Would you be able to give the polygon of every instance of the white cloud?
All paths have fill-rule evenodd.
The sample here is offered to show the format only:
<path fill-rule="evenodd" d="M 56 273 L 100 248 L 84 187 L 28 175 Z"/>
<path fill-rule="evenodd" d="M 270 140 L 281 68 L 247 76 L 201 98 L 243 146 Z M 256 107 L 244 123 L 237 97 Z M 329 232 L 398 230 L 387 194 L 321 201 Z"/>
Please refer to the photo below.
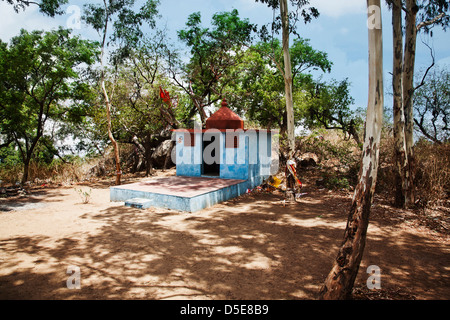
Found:
<path fill-rule="evenodd" d="M 366 2 L 359 0 L 311 0 L 309 5 L 316 7 L 319 11 L 321 15 L 329 16 L 334 17 L 340 17 L 349 14 L 355 14 L 360 13 L 365 14 L 366 10 Z"/>

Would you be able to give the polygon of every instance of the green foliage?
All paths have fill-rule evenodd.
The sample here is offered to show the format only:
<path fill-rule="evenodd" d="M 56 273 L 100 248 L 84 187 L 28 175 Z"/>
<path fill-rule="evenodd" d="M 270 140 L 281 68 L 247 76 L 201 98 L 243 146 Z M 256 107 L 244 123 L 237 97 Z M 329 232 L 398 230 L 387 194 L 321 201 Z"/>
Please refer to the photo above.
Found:
<path fill-rule="evenodd" d="M 274 127 L 283 127 L 284 122 L 285 104 L 285 100 L 283 95 L 284 89 L 284 82 L 282 76 L 277 72 L 276 68 L 271 60 L 264 57 L 256 50 L 247 50 L 246 54 L 242 57 L 241 63 L 232 69 L 233 80 L 229 84 L 227 90 L 229 93 L 227 97 L 229 101 L 230 106 L 234 107 L 237 112 L 244 115 L 248 119 L 255 121 L 261 126 L 269 128 Z"/>
<path fill-rule="evenodd" d="M 21 158 L 19 153 L 18 150 L 15 150 L 14 145 L 11 144 L 10 146 L 4 147 L 0 149 L 0 171 L 4 168 L 13 166 L 21 163 Z"/>
<path fill-rule="evenodd" d="M 304 126 L 311 129 L 322 127 L 329 129 L 339 129 L 353 137 L 358 144 L 361 143 L 358 133 L 362 126 L 363 121 L 350 107 L 354 104 L 354 100 L 350 95 L 348 78 L 340 82 L 334 81 L 329 84 L 320 82 L 310 84 L 302 97 L 300 102 L 301 106 L 301 116 Z"/>
<path fill-rule="evenodd" d="M 56 15 L 60 15 L 65 12 L 61 9 L 61 6 L 68 3 L 68 0 L 42 0 L 38 2 L 26 0 L 6 0 L 7 3 L 13 5 L 14 10 L 17 12 L 22 9 L 23 10 L 31 4 L 38 5 L 41 12 L 49 16 L 53 17 Z"/>
<path fill-rule="evenodd" d="M 310 4 L 310 0 L 289 0 L 290 4 L 289 19 L 289 32 L 295 35 L 299 36 L 296 30 L 296 25 L 299 21 L 303 20 L 304 23 L 309 23 L 314 19 L 319 17 L 319 11 L 314 7 L 307 6 Z M 273 33 L 279 33 L 282 28 L 281 18 L 278 14 L 269 26 Z M 263 25 L 258 32 L 260 36 L 263 41 L 267 42 L 271 40 L 271 34 L 268 29 L 267 25 Z M 273 10 L 279 10 L 280 2 L 279 0 L 256 0 L 254 1 L 264 3 Z"/>
<path fill-rule="evenodd" d="M 243 52 L 243 46 L 250 44 L 252 32 L 255 30 L 253 25 L 246 19 L 239 18 L 238 12 L 235 8 L 232 12 L 224 12 L 214 14 L 211 22 L 212 28 L 204 28 L 201 24 L 201 16 L 199 12 L 194 13 L 190 15 L 186 24 L 186 29 L 178 31 L 178 37 L 182 41 L 190 48 L 191 56 L 189 63 L 185 64 L 182 69 L 186 82 L 190 83 L 190 88 L 188 88 L 179 81 L 178 83 L 191 98 L 190 112 L 187 118 L 191 118 L 197 112 L 199 112 L 203 122 L 205 119 L 204 108 L 211 105 L 216 102 L 222 97 L 226 84 L 232 80 L 230 73 L 230 68 L 238 64 Z"/>
<path fill-rule="evenodd" d="M 328 54 L 322 51 L 318 51 L 311 46 L 308 39 L 304 39 L 300 37 L 294 39 L 293 43 L 290 47 L 291 58 L 292 62 L 292 72 L 294 78 L 307 71 L 315 70 L 319 70 L 319 69 L 323 72 L 330 72 L 333 64 L 328 58 Z M 277 49 L 281 55 L 281 46 Z"/>
<path fill-rule="evenodd" d="M 110 92 L 112 131 L 116 140 L 122 144 L 133 144 L 133 154 L 138 156 L 141 160 L 140 169 L 151 169 L 150 157 L 154 149 L 163 140 L 171 138 L 171 129 L 180 127 L 179 119 L 184 110 L 180 105 L 180 93 L 177 87 L 173 85 L 165 72 L 167 57 L 168 45 L 162 32 L 157 32 L 154 36 L 143 38 L 140 45 L 132 50 L 126 59 L 112 69 L 105 69 L 105 83 L 107 91 Z M 98 136 L 106 138 L 107 126 L 102 102 L 103 98 L 102 94 L 98 92 L 97 101 L 91 109 L 92 128 Z M 170 93 L 170 104 L 165 103 L 160 97 L 160 88 Z"/>
<path fill-rule="evenodd" d="M 228 85 L 230 105 L 234 106 L 238 112 L 244 115 L 249 119 L 257 121 L 262 127 L 279 127 L 283 133 L 286 129 L 286 103 L 284 95 L 285 85 L 283 75 L 278 69 L 283 69 L 284 65 L 282 57 L 283 53 L 280 41 L 276 39 L 269 43 L 261 42 L 254 45 L 241 57 L 241 62 L 232 68 L 232 80 Z M 297 101 L 302 99 L 304 89 L 313 82 L 312 76 L 308 71 L 317 70 L 328 73 L 331 69 L 332 64 L 328 59 L 326 53 L 316 50 L 309 45 L 309 40 L 299 38 L 294 40 L 290 49 L 292 62 L 293 76 L 293 91 Z M 294 103 L 295 124 L 299 125 L 301 121 L 299 103 Z"/>
<path fill-rule="evenodd" d="M 433 35 L 432 30 L 433 26 L 439 26 L 445 31 L 450 24 L 450 4 L 448 0 L 428 0 L 424 1 L 417 1 L 418 9 L 418 15 L 417 15 L 419 23 L 422 22 L 434 20 L 440 14 L 444 13 L 443 18 L 439 19 L 432 24 L 431 25 L 425 24 L 423 28 L 424 32 L 428 34 Z"/>
<path fill-rule="evenodd" d="M 108 46 L 111 59 L 109 68 L 93 71 L 85 66 L 92 65 L 98 55 L 98 44 L 71 37 L 69 31 L 62 29 L 48 33 L 22 31 L 21 35 L 13 39 L 10 45 L 0 42 L 0 101 L 1 139 L 0 158 L 5 163 L 15 164 L 20 156 L 23 163 L 30 161 L 49 166 L 55 156 L 62 152 L 54 146 L 69 136 L 76 137 L 77 151 L 84 150 L 90 155 L 101 154 L 107 145 L 107 127 L 103 97 L 96 86 L 103 76 L 111 103 L 112 127 L 114 137 L 121 143 L 132 143 L 142 145 L 147 157 L 165 131 L 171 128 L 191 125 L 190 120 L 198 113 L 206 120 L 205 108 L 214 105 L 225 96 L 230 106 L 253 125 L 280 129 L 283 136 L 287 126 L 286 115 L 285 86 L 282 71 L 284 66 L 281 42 L 273 37 L 262 37 L 264 41 L 252 45 L 257 27 L 247 19 L 240 18 L 237 10 L 216 13 L 212 17 L 210 27 L 204 27 L 199 11 L 190 15 L 183 30 L 178 31 L 178 37 L 189 49 L 190 59 L 170 75 L 165 68 L 181 58 L 157 37 L 147 39 L 144 33 L 145 27 L 155 28 L 159 1 L 108 0 L 85 4 L 82 19 L 103 37 L 103 54 Z M 321 84 L 320 97 L 313 97 L 310 90 L 316 84 L 310 71 L 330 72 L 332 65 L 326 53 L 312 48 L 309 40 L 296 37 L 290 48 L 292 63 L 295 125 L 304 124 L 305 105 L 312 106 L 320 100 L 319 111 L 327 110 L 345 120 L 352 116 L 345 107 L 351 99 L 345 86 Z M 301 20 L 308 22 L 318 16 L 318 11 L 309 6 L 309 1 L 290 0 L 290 32 L 295 34 L 295 23 Z M 61 6 L 68 0 L 42 0 L 35 3 L 49 16 L 61 13 Z M 173 104 L 169 106 L 159 98 L 159 86 L 170 92 Z M 5 0 L 18 10 L 29 5 L 29 1 Z M 277 16 L 272 25 L 273 33 L 281 31 L 281 20 Z M 261 0 L 271 8 L 278 9 L 279 1 Z M 317 128 L 320 122 L 311 120 L 310 127 Z M 328 118 L 326 126 L 333 126 L 332 121 Z M 51 132 L 44 127 L 53 126 Z M 175 72 L 183 75 L 177 79 Z M 174 78 L 178 86 L 172 85 Z M 64 151 L 70 151 L 66 144 Z"/>
<path fill-rule="evenodd" d="M 134 8 L 136 0 L 109 0 L 101 4 L 86 4 L 84 10 L 84 14 L 82 18 L 87 24 L 91 26 L 100 34 L 104 36 L 103 46 L 105 46 L 106 35 L 108 31 L 108 25 L 112 25 L 112 30 L 109 39 L 109 44 L 114 44 L 115 48 L 111 55 L 111 60 L 114 64 L 118 64 L 129 55 L 132 49 L 138 46 L 144 35 L 142 28 L 144 22 L 153 29 L 156 25 L 155 19 L 158 15 L 157 7 L 159 0 L 146 0 L 137 12 Z"/>
<path fill-rule="evenodd" d="M 359 156 L 355 156 L 356 148 L 355 142 L 344 139 L 343 135 L 338 132 L 333 130 L 329 131 L 323 129 L 319 129 L 310 133 L 309 135 L 297 137 L 296 142 L 296 150 L 301 153 L 312 152 L 316 154 L 321 162 L 332 159 L 339 159 L 339 165 L 341 165 L 348 168 L 354 165 L 355 161 L 359 160 Z"/>
<path fill-rule="evenodd" d="M 135 65 L 128 64 L 120 67 L 116 72 L 113 82 L 107 84 L 115 94 L 110 98 L 114 107 L 113 114 L 113 127 L 119 140 L 124 141 L 130 141 L 135 136 L 143 140 L 149 139 L 152 134 L 157 134 L 167 127 L 174 117 L 173 108 L 166 105 L 159 96 L 159 89 L 160 85 L 173 94 L 174 93 L 164 81 L 164 77 L 155 77 L 155 81 L 150 83 L 136 72 L 138 67 Z"/>
<path fill-rule="evenodd" d="M 323 183 L 326 188 L 332 190 L 343 190 L 341 189 L 349 190 L 350 188 L 350 184 L 349 180 L 345 175 L 334 172 L 323 172 L 322 175 Z"/>
<path fill-rule="evenodd" d="M 201 27 L 201 13 L 197 12 L 190 15 L 186 24 L 188 28 L 183 30 L 178 31 L 178 36 L 181 41 L 185 42 L 187 46 L 191 48 L 192 60 L 200 63 L 198 60 L 204 57 L 211 59 L 217 59 L 222 54 L 221 50 L 227 51 L 248 43 L 251 39 L 251 34 L 254 29 L 254 25 L 249 22 L 248 19 L 240 19 L 238 11 L 235 8 L 233 11 L 217 13 L 213 15 L 211 23 L 213 27 L 212 29 Z M 232 57 L 225 56 L 229 59 Z"/>
<path fill-rule="evenodd" d="M 321 173 L 321 179 L 320 184 L 325 187 L 331 189 L 349 189 L 357 184 L 357 179 L 360 166 L 360 151 L 354 141 L 345 139 L 342 133 L 336 130 L 317 129 L 308 135 L 297 137 L 296 144 L 297 156 L 308 153 L 312 153 L 316 155 L 318 159 L 319 169 Z"/>
<path fill-rule="evenodd" d="M 167 43 L 163 33 L 158 33 L 152 38 L 143 39 L 141 46 L 133 50 L 128 59 L 119 67 L 115 70 L 114 81 L 114 94 L 112 101 L 116 111 L 120 113 L 121 127 L 130 133 L 131 132 L 139 138 L 143 138 L 159 132 L 167 127 L 176 128 L 178 127 L 177 115 L 179 103 L 178 99 L 179 93 L 176 87 L 172 85 L 165 71 Z M 165 103 L 160 96 L 160 88 L 168 91 L 171 99 L 169 104 Z"/>
<path fill-rule="evenodd" d="M 75 188 L 76 193 L 77 192 L 81 199 L 83 204 L 86 204 L 90 202 L 91 198 L 92 189 L 87 190 L 79 189 Z"/>
<path fill-rule="evenodd" d="M 20 152 L 23 162 L 27 166 L 39 141 L 44 134 L 46 124 L 50 119 L 57 121 L 72 111 L 72 104 L 66 103 L 71 99 L 82 99 L 82 93 L 78 90 L 82 85 L 80 81 L 79 71 L 82 66 L 92 64 L 96 61 L 97 53 L 97 44 L 89 41 L 70 36 L 70 30 L 60 29 L 48 32 L 37 31 L 29 32 L 22 29 L 19 36 L 13 38 L 9 46 L 4 43 L 0 43 L 0 106 L 1 134 L 5 136 L 7 140 L 14 141 Z M 27 178 L 26 171 L 23 179 Z"/>
<path fill-rule="evenodd" d="M 43 136 L 39 141 L 34 150 L 33 155 L 33 160 L 40 163 L 49 164 L 53 161 L 54 156 L 58 153 L 51 140 L 47 136 Z"/>

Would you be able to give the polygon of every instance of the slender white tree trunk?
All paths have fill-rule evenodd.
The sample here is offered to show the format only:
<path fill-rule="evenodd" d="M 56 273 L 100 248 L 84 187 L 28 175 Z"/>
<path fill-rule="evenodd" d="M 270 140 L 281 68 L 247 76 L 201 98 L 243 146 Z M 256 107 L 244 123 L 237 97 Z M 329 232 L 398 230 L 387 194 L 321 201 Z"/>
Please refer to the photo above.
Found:
<path fill-rule="evenodd" d="M 121 183 L 121 170 L 120 161 L 119 146 L 112 133 L 111 116 L 111 107 L 109 97 L 106 89 L 104 79 L 102 75 L 101 86 L 105 101 L 107 118 L 107 125 L 108 135 L 111 142 L 113 146 L 114 152 L 114 156 L 116 164 L 116 185 L 120 185 Z"/>
<path fill-rule="evenodd" d="M 320 293 L 319 299 L 346 299 L 350 297 L 364 251 L 371 206 L 377 178 L 379 154 L 379 147 L 383 118 L 383 104 L 384 100 L 383 89 L 383 63 L 381 11 L 380 0 L 367 0 L 369 29 L 369 93 L 361 169 L 359 175 L 359 180 L 353 197 L 343 241 L 337 257 Z"/>
<path fill-rule="evenodd" d="M 105 82 L 104 57 L 104 53 L 106 42 L 108 23 L 108 17 L 104 20 L 106 20 L 104 30 L 101 51 L 101 75 L 100 84 L 102 92 L 103 93 L 105 102 L 107 119 L 107 129 L 109 138 L 113 146 L 114 152 L 114 156 L 116 164 L 116 185 L 121 185 L 121 177 L 122 171 L 121 173 L 120 159 L 119 146 L 112 133 L 111 112 L 111 106 L 109 96 L 106 89 Z M 107 4 L 104 0 L 105 11 L 107 11 Z"/>

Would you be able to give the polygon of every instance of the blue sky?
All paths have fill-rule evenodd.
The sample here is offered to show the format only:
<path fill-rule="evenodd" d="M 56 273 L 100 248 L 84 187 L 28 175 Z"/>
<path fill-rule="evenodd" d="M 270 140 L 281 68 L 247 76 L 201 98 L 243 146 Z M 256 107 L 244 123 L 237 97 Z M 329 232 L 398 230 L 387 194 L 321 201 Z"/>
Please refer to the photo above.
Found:
<path fill-rule="evenodd" d="M 351 93 L 355 100 L 355 107 L 365 107 L 367 103 L 368 69 L 367 63 L 368 57 L 366 14 L 366 0 L 311 0 L 311 4 L 317 7 L 321 14 L 319 18 L 308 24 L 298 24 L 298 31 L 303 37 L 309 39 L 312 46 L 316 49 L 327 52 L 333 66 L 331 73 L 323 76 L 324 80 L 334 79 L 339 80 L 348 78 L 351 84 Z M 253 23 L 261 25 L 272 21 L 272 11 L 266 5 L 250 0 L 160 0 L 159 10 L 162 17 L 159 22 L 160 26 L 167 25 L 168 35 L 173 42 L 181 46 L 176 37 L 176 31 L 184 28 L 187 18 L 191 13 L 200 11 L 202 15 L 202 21 L 207 25 L 214 13 L 237 9 L 242 18 L 248 18 Z M 11 6 L 0 0 L 0 40 L 5 41 L 18 34 L 21 28 L 29 30 L 40 29 L 48 30 L 60 26 L 66 26 L 74 12 L 55 18 L 46 17 L 39 13 L 36 7 L 29 7 L 26 11 L 16 14 Z M 416 71 L 426 68 L 431 60 L 428 48 L 421 43 L 422 39 L 435 49 L 435 56 L 437 64 L 450 66 L 450 33 L 446 33 L 436 28 L 432 40 L 427 36 L 419 35 L 418 42 L 416 64 Z M 392 33 L 390 13 L 384 6 L 382 11 L 383 21 L 385 88 L 385 108 L 391 108 L 391 99 L 389 95 L 391 78 L 389 73 L 392 68 Z M 94 31 L 84 26 L 75 31 L 86 38 L 98 40 L 98 36 Z M 71 0 L 69 4 L 82 6 L 86 1 L 75 1 Z"/>

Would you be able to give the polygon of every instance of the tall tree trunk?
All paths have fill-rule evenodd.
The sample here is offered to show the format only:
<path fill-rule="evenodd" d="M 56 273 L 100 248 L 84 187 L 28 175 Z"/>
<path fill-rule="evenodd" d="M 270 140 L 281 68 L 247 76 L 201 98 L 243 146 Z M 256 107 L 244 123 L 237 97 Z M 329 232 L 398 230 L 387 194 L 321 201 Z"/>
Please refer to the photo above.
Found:
<path fill-rule="evenodd" d="M 146 152 L 144 147 L 139 141 L 139 140 L 135 134 L 132 139 L 132 143 L 134 144 L 135 148 L 135 163 L 133 167 L 133 173 L 139 172 L 142 167 L 144 163 L 145 166 L 146 164 L 146 160 L 144 159 L 145 153 Z"/>
<path fill-rule="evenodd" d="M 26 144 L 25 149 L 24 151 L 20 146 L 19 140 L 15 137 L 17 145 L 18 145 L 22 158 L 24 165 L 24 169 L 22 177 L 21 184 L 23 185 L 28 181 L 29 177 L 29 167 L 32 157 L 35 148 L 38 142 L 42 135 L 42 131 L 43 125 L 38 126 L 37 135 L 32 141 L 30 145 L 27 139 L 25 143 Z M 41 119 L 39 121 L 41 124 Z"/>
<path fill-rule="evenodd" d="M 413 130 L 414 125 L 413 108 L 414 80 L 415 59 L 417 30 L 416 25 L 416 17 L 418 10 L 415 0 L 406 0 L 406 7 L 405 42 L 403 70 L 403 105 L 405 117 L 405 135 L 406 145 L 407 161 L 408 183 L 406 193 L 406 204 L 413 204 L 415 200 L 414 184 L 415 170 Z"/>
<path fill-rule="evenodd" d="M 352 119 L 350 122 L 350 124 L 348 130 L 349 135 L 352 137 L 359 147 L 362 143 L 360 139 L 359 135 L 356 128 L 355 121 Z"/>
<path fill-rule="evenodd" d="M 293 158 L 295 151 L 295 134 L 294 119 L 293 96 L 292 90 L 293 80 L 291 62 L 289 47 L 289 17 L 287 0 L 280 0 L 280 13 L 282 21 L 282 38 L 284 62 L 284 68 L 285 94 L 286 104 L 287 126 L 288 150 L 287 157 L 289 161 Z M 295 180 L 293 176 L 287 172 L 286 191 L 286 200 L 291 203 L 295 201 Z"/>
<path fill-rule="evenodd" d="M 106 109 L 107 121 L 107 129 L 109 138 L 113 146 L 114 151 L 114 155 L 116 166 L 116 180 L 115 184 L 120 186 L 121 182 L 121 175 L 122 175 L 120 163 L 120 159 L 119 146 L 112 133 L 111 114 L 111 106 L 108 94 L 105 85 L 104 55 L 104 51 L 106 43 L 107 32 L 108 26 L 108 15 L 105 20 L 105 25 L 103 35 L 102 45 L 101 50 L 101 77 L 100 81 L 102 92 L 104 96 Z M 104 0 L 105 12 L 108 12 L 107 4 Z"/>
<path fill-rule="evenodd" d="M 29 171 L 30 157 L 27 157 L 23 160 L 24 166 L 22 180 L 21 182 L 22 186 L 28 181 L 29 177 Z"/>
<path fill-rule="evenodd" d="M 147 177 L 153 174 L 153 167 L 152 152 L 150 151 L 146 151 L 146 169 L 145 176 Z"/>
<path fill-rule="evenodd" d="M 371 205 L 376 183 L 379 157 L 379 147 L 383 118 L 383 63 L 381 13 L 380 0 L 367 0 L 369 19 L 376 19 L 376 27 L 369 26 L 369 93 L 361 169 L 359 175 L 359 181 L 356 187 L 348 217 L 347 225 L 345 230 L 343 242 L 333 266 L 320 292 L 319 299 L 346 299 L 350 297 L 364 251 Z"/>
<path fill-rule="evenodd" d="M 289 147 L 288 156 L 289 159 L 293 157 L 295 150 L 295 139 L 294 116 L 293 99 L 292 88 L 293 82 L 291 62 L 290 54 L 289 49 L 289 20 L 288 7 L 287 0 L 280 0 L 280 12 L 282 20 L 282 41 L 283 45 L 284 65 L 285 70 L 284 71 L 285 91 L 286 101 L 287 123 L 288 147 Z"/>
<path fill-rule="evenodd" d="M 116 166 L 116 180 L 115 184 L 120 186 L 121 182 L 121 174 L 122 174 L 121 170 L 120 161 L 119 146 L 112 133 L 111 116 L 111 109 L 109 97 L 105 87 L 104 78 L 103 74 L 102 76 L 101 82 L 101 86 L 105 101 L 107 118 L 107 125 L 108 135 L 114 149 L 114 155 Z"/>
<path fill-rule="evenodd" d="M 406 193 L 408 189 L 408 179 L 407 160 L 405 133 L 405 119 L 403 105 L 402 79 L 403 69 L 403 46 L 402 23 L 402 0 L 394 0 L 392 4 L 393 44 L 393 104 L 394 126 L 393 130 L 394 138 L 395 178 L 396 191 L 395 192 L 395 206 L 400 207 L 407 207 L 407 200 Z"/>

